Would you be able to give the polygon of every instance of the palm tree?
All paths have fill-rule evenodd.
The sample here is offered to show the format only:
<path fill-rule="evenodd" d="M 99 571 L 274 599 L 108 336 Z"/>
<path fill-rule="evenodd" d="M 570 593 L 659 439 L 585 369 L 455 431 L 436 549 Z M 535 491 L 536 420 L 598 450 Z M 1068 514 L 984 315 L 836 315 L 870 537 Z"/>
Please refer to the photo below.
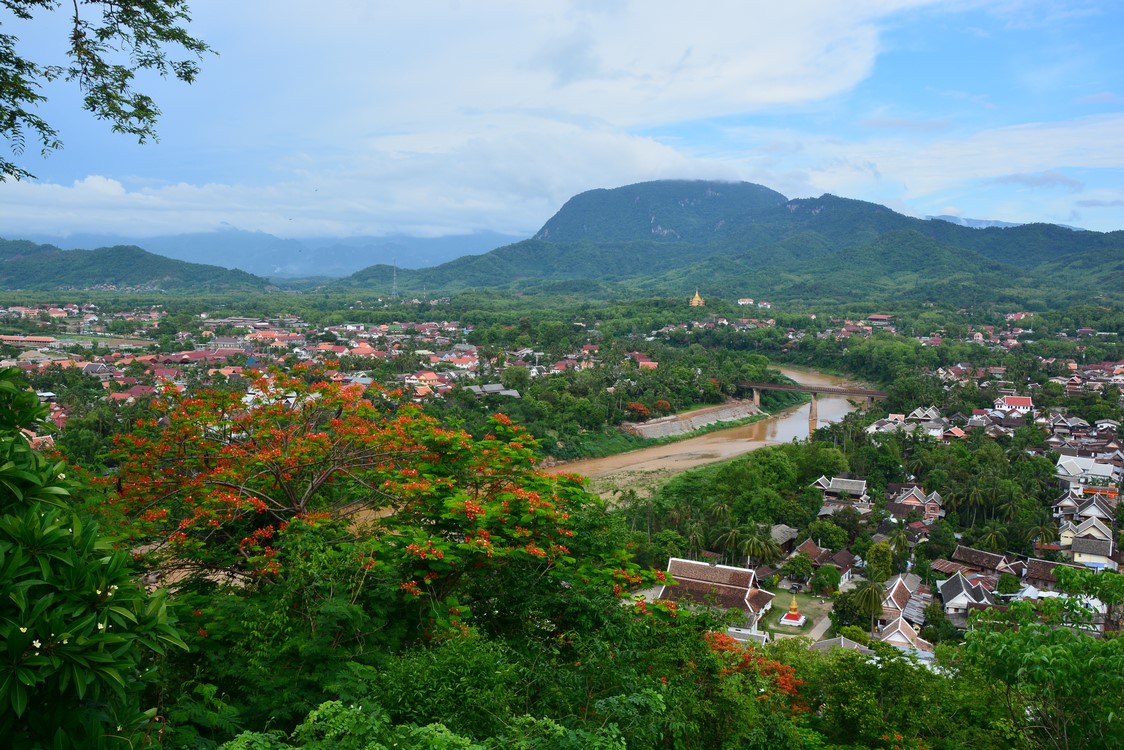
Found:
<path fill-rule="evenodd" d="M 733 524 L 714 537 L 714 543 L 723 549 L 725 561 L 730 562 L 731 553 L 741 548 L 745 541 L 746 528 Z"/>
<path fill-rule="evenodd" d="M 972 517 L 971 526 L 976 525 L 979 509 L 985 504 L 987 493 L 984 484 L 977 479 L 970 485 L 964 498 L 964 506 L 972 510 Z"/>
<path fill-rule="evenodd" d="M 705 545 L 706 531 L 705 527 L 700 521 L 693 521 L 688 524 L 684 535 L 687 543 L 687 552 L 689 558 L 696 559 L 700 557 Z"/>
<path fill-rule="evenodd" d="M 1025 537 L 1030 543 L 1049 544 L 1058 539 L 1058 529 L 1054 520 L 1048 511 L 1041 508 L 1030 520 L 1030 524 L 1026 530 Z"/>
<path fill-rule="evenodd" d="M 999 494 L 999 498 L 995 508 L 999 516 L 1009 522 L 1014 520 L 1018 515 L 1021 509 L 1023 497 L 1018 487 L 1014 482 L 1009 481 L 1005 481 L 1000 484 Z"/>
<path fill-rule="evenodd" d="M 1005 551 L 1006 546 L 1006 535 L 1008 530 L 1005 524 L 995 520 L 991 520 L 982 527 L 980 535 L 977 539 L 976 543 L 991 551 L 997 552 L 1001 552 Z"/>
<path fill-rule="evenodd" d="M 767 524 L 749 524 L 745 531 L 745 535 L 741 544 L 741 551 L 748 558 L 751 567 L 755 567 L 755 564 L 768 564 L 780 559 L 781 551 L 779 546 L 772 536 L 771 529 Z"/>
<path fill-rule="evenodd" d="M 732 507 L 729 501 L 723 498 L 713 500 L 705 508 L 705 514 L 712 522 L 719 523 L 728 523 L 732 514 Z"/>
<path fill-rule="evenodd" d="M 870 580 L 864 580 L 855 587 L 855 599 L 859 612 L 870 617 L 871 622 L 870 631 L 872 635 L 874 634 L 876 618 L 882 611 L 883 590 L 880 583 Z"/>
<path fill-rule="evenodd" d="M 909 552 L 908 539 L 904 525 L 898 525 L 889 533 L 889 540 L 895 557 L 907 557 Z"/>

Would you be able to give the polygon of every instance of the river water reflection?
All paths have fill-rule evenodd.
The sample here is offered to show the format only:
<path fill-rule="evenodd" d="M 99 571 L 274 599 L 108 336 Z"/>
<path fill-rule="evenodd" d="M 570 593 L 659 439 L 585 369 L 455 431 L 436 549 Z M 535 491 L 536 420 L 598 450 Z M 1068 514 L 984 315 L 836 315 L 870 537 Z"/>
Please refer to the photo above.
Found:
<path fill-rule="evenodd" d="M 555 473 L 570 472 L 595 479 L 628 472 L 677 472 L 708 463 L 730 459 L 764 446 L 806 439 L 812 430 L 838 421 L 855 408 L 846 398 L 821 396 L 818 400 L 818 420 L 814 425 L 809 421 L 810 405 L 804 404 L 755 423 L 712 432 L 698 437 L 603 458 L 568 462 L 547 470 Z M 800 384 L 854 386 L 852 381 L 814 371 L 777 368 Z"/>

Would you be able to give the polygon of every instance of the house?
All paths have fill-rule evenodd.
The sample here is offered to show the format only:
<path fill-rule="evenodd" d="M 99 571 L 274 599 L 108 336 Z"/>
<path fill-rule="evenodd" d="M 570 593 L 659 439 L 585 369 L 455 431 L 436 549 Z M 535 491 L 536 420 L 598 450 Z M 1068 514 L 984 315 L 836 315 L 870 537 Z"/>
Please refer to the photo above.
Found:
<path fill-rule="evenodd" d="M 916 422 L 930 422 L 940 420 L 941 416 L 939 409 L 934 406 L 920 407 L 914 409 L 906 418 L 907 421 Z"/>
<path fill-rule="evenodd" d="M 857 558 L 848 550 L 833 551 L 829 549 L 819 547 L 810 537 L 795 548 L 793 555 L 803 553 L 812 560 L 813 566 L 817 569 L 825 565 L 831 565 L 839 571 L 841 583 L 851 580 Z"/>
<path fill-rule="evenodd" d="M 776 524 L 771 527 L 771 536 L 781 550 L 786 555 L 793 551 L 795 540 L 798 534 L 798 529 L 782 524 Z"/>
<path fill-rule="evenodd" d="M 855 502 L 862 504 L 869 504 L 870 497 L 867 493 L 867 482 L 863 480 L 834 477 L 829 479 L 825 476 L 820 476 L 811 486 L 823 492 L 824 502 L 836 502 L 840 501 Z"/>
<path fill-rule="evenodd" d="M 1009 564 L 1006 556 L 972 548 L 961 545 L 957 545 L 951 557 L 952 562 L 962 564 L 973 571 L 995 575 L 1005 572 Z"/>
<path fill-rule="evenodd" d="M 677 583 L 664 585 L 658 595 L 659 599 L 720 608 L 725 610 L 735 609 L 744 613 L 747 624 L 754 627 L 762 615 L 770 609 L 774 594 L 759 589 L 754 571 L 746 568 L 715 564 L 673 557 L 669 559 L 667 573 Z"/>
<path fill-rule="evenodd" d="M 897 520 L 904 521 L 911 512 L 916 512 L 927 524 L 931 524 L 946 514 L 941 505 L 943 501 L 938 492 L 927 493 L 919 486 L 915 484 L 900 486 L 896 493 L 888 498 L 886 506 L 887 512 Z"/>
<path fill-rule="evenodd" d="M 979 583 L 970 580 L 962 573 L 958 571 L 950 577 L 938 583 L 938 589 L 946 614 L 950 616 L 959 615 L 958 621 L 966 622 L 966 616 L 970 605 L 994 605 L 998 603 L 994 595 Z"/>
<path fill-rule="evenodd" d="M 1036 558 L 1029 558 L 1026 562 L 1026 572 L 1024 579 L 1026 584 L 1042 590 L 1053 590 L 1057 582 L 1055 571 L 1057 567 L 1064 566 L 1074 568 L 1082 567 L 1071 563 L 1049 561 Z"/>
<path fill-rule="evenodd" d="M 1070 455 L 1060 455 L 1056 465 L 1056 475 L 1063 488 L 1082 489 L 1086 486 L 1102 486 L 1117 485 L 1121 481 L 1122 471 L 1120 467 L 1115 464 L 1099 461 L 1094 457 Z"/>
<path fill-rule="evenodd" d="M 1115 547 L 1112 539 L 1105 540 L 1083 537 L 1075 537 L 1069 549 L 1069 555 L 1074 562 L 1097 570 L 1118 570 L 1118 564 L 1115 558 Z"/>
<path fill-rule="evenodd" d="M 884 584 L 883 608 L 879 619 L 879 623 L 888 623 L 903 616 L 909 623 L 919 627 L 925 623 L 924 609 L 933 600 L 929 588 L 921 584 L 921 578 L 915 574 L 903 573 L 893 577 Z"/>
<path fill-rule="evenodd" d="M 879 641 L 896 647 L 901 650 L 913 653 L 922 652 L 919 656 L 924 659 L 924 654 L 932 654 L 934 648 L 933 644 L 921 638 L 917 630 L 903 618 L 899 617 L 882 628 L 877 636 Z"/>
<path fill-rule="evenodd" d="M 1033 415 L 1034 407 L 1032 398 L 1028 396 L 1006 395 L 1002 395 L 994 401 L 995 408 L 1004 412 L 1009 412 L 1013 411 L 1023 415 Z"/>

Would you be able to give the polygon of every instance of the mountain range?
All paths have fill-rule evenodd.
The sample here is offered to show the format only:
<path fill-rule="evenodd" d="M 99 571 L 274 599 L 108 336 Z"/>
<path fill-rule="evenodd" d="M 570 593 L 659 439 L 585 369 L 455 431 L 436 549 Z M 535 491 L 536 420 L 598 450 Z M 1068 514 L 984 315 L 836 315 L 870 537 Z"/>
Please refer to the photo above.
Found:
<path fill-rule="evenodd" d="M 396 273 L 398 290 L 456 290 L 468 288 L 504 288 L 522 292 L 549 291 L 605 296 L 628 294 L 688 295 L 698 288 L 706 296 L 832 303 L 906 301 L 962 306 L 991 303 L 1051 306 L 1079 301 L 1120 301 L 1124 266 L 1124 232 L 1098 233 L 1045 224 L 976 228 L 946 221 L 911 218 L 881 205 L 826 194 L 817 198 L 793 199 L 756 184 L 668 180 L 586 192 L 572 198 L 530 239 L 427 269 Z M 391 269 L 377 265 L 332 283 L 333 288 L 390 289 Z"/>
<path fill-rule="evenodd" d="M 703 296 L 837 304 L 860 301 L 929 303 L 960 306 L 995 304 L 1047 307 L 1079 301 L 1121 301 L 1124 275 L 1124 232 L 1099 233 L 1045 224 L 1006 226 L 970 220 L 917 219 L 880 205 L 826 194 L 817 198 L 791 199 L 766 187 L 750 183 L 667 180 L 589 191 L 574 196 L 532 237 L 483 251 L 488 242 L 512 239 L 484 234 L 432 240 L 401 238 L 301 241 L 235 231 L 145 241 L 172 256 L 257 268 L 270 265 L 269 276 L 330 276 L 379 250 L 384 260 L 320 285 L 326 291 L 362 290 L 382 294 L 434 295 L 476 288 L 504 289 L 513 292 L 553 292 L 602 297 L 643 294 L 685 296 L 699 289 Z M 8 288 L 55 288 L 75 285 L 77 272 L 88 282 L 179 288 L 198 282 L 213 288 L 264 288 L 269 282 L 244 273 L 207 266 L 196 266 L 150 254 L 137 247 L 79 251 L 9 241 L 0 245 L 0 283 Z M 121 269 L 124 253 L 131 253 L 132 275 L 105 282 L 93 269 L 110 262 Z M 444 253 L 458 256 L 423 268 L 425 258 L 441 259 Z"/>
<path fill-rule="evenodd" d="M 431 238 L 394 235 L 375 237 L 285 239 L 266 233 L 227 228 L 217 231 L 141 238 L 115 235 L 78 234 L 59 239 L 47 236 L 29 236 L 22 239 L 75 249 L 91 249 L 115 246 L 135 246 L 152 253 L 174 259 L 235 269 L 259 276 L 278 279 L 343 277 L 373 264 L 385 264 L 410 269 L 434 266 L 468 255 L 478 254 L 524 238 L 492 232 L 480 232 Z"/>

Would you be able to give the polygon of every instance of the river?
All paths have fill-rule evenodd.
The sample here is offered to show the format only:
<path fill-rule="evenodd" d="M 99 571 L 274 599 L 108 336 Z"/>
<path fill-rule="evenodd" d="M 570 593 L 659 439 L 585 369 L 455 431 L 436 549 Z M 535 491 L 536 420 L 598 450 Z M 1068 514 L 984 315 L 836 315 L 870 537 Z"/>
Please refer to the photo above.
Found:
<path fill-rule="evenodd" d="M 847 398 L 838 396 L 822 396 L 818 398 L 817 421 L 814 425 L 810 422 L 810 404 L 796 406 L 754 423 L 716 431 L 675 442 L 636 450 L 603 458 L 573 461 L 551 467 L 547 471 L 574 473 L 593 479 L 591 489 L 602 494 L 627 487 L 643 491 L 675 474 L 697 466 L 733 458 L 763 447 L 807 438 L 813 429 L 838 421 L 855 408 Z M 810 370 L 798 370 L 781 367 L 777 369 L 800 384 L 854 386 L 858 384 L 845 379 Z"/>

